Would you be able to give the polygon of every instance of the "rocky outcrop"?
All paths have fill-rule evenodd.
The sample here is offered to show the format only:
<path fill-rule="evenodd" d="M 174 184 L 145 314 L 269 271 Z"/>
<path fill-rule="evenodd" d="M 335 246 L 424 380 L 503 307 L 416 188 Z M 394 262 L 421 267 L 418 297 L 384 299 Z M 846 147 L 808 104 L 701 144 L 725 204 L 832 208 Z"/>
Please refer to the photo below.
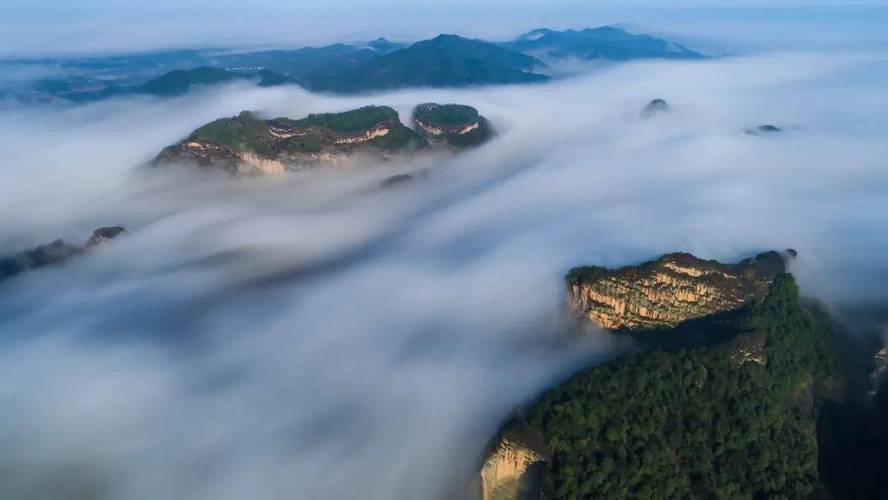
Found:
<path fill-rule="evenodd" d="M 668 112 L 670 108 L 667 102 L 662 99 L 658 98 L 650 101 L 645 107 L 642 111 L 642 117 L 649 118 L 662 113 Z"/>
<path fill-rule="evenodd" d="M 432 142 L 443 142 L 458 148 L 478 145 L 490 138 L 491 134 L 490 126 L 485 118 L 479 115 L 476 109 L 466 105 L 452 104 L 423 103 L 414 108 L 413 117 L 414 125 L 417 131 Z"/>
<path fill-rule="evenodd" d="M 547 479 L 547 471 L 549 456 L 542 436 L 526 425 L 513 422 L 505 427 L 487 451 L 480 475 L 481 480 L 482 500 L 540 500 L 545 498 L 544 485 Z"/>
<path fill-rule="evenodd" d="M 109 226 L 96 229 L 86 243 L 86 248 L 93 248 L 103 244 L 119 236 L 125 232 L 125 228 L 121 226 Z"/>
<path fill-rule="evenodd" d="M 783 132 L 783 129 L 770 124 L 766 124 L 753 128 L 745 130 L 748 135 L 768 135 Z"/>
<path fill-rule="evenodd" d="M 125 231 L 118 225 L 96 229 L 84 246 L 70 244 L 60 239 L 48 244 L 39 246 L 4 258 L 0 258 L 0 282 L 26 271 L 60 263 L 72 257 L 81 255 L 115 238 Z"/>
<path fill-rule="evenodd" d="M 629 266 L 613 270 L 593 266 L 572 269 L 566 276 L 569 307 L 578 314 L 593 321 L 603 328 L 618 330 L 647 330 L 673 327 L 688 320 L 737 309 L 766 296 L 776 275 L 786 270 L 784 258 L 791 258 L 774 252 L 767 252 L 735 264 L 724 264 L 711 260 L 704 260 L 687 253 L 667 254 L 654 261 L 635 266 Z"/>

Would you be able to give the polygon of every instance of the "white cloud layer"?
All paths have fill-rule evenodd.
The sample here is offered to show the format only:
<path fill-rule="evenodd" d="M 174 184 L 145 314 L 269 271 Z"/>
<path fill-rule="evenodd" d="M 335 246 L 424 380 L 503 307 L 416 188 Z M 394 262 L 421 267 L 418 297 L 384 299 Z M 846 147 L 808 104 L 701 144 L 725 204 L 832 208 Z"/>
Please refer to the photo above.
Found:
<path fill-rule="evenodd" d="M 796 269 L 804 293 L 832 303 L 888 303 L 886 128 L 888 55 L 822 55 L 787 54 L 689 63 L 637 63 L 547 85 L 446 91 L 420 90 L 347 98 L 315 96 L 298 89 L 231 87 L 170 100 L 115 100 L 78 107 L 6 106 L 1 114 L 0 255 L 62 237 L 78 240 L 100 225 L 126 224 L 131 234 L 90 256 L 0 284 L 0 480 L 7 498 L 203 499 L 278 498 L 456 498 L 464 494 L 489 436 L 512 409 L 583 362 L 607 355 L 617 347 L 603 335 L 563 336 L 563 273 L 576 264 L 624 265 L 680 250 L 730 262 L 765 249 L 795 247 L 800 255 Z M 369 103 L 391 104 L 405 113 L 422 101 L 463 102 L 477 106 L 500 132 L 492 143 L 460 156 L 302 172 L 281 178 L 238 180 L 135 167 L 203 122 L 247 109 L 293 116 Z M 392 174 L 423 169 L 430 174 L 392 189 L 378 189 L 379 182 Z M 640 109 L 656 96 L 668 100 L 674 111 L 643 121 Z M 775 136 L 749 136 L 743 130 L 767 122 L 787 129 Z"/>

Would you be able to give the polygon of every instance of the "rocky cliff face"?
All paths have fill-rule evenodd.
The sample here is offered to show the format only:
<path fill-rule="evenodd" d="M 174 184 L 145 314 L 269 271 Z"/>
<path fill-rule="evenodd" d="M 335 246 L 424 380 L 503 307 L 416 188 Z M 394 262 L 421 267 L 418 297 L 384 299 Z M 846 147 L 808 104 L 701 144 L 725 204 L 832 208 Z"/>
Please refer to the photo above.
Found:
<path fill-rule="evenodd" d="M 488 450 L 480 473 L 482 493 L 482 500 L 540 500 L 545 498 L 543 483 L 547 480 L 546 470 L 549 459 L 542 436 L 523 424 L 512 423 L 503 430 Z"/>
<path fill-rule="evenodd" d="M 768 252 L 735 264 L 724 264 L 700 259 L 687 253 L 668 254 L 652 262 L 611 270 L 599 267 L 581 267 L 571 270 L 567 276 L 568 300 L 571 309 L 604 328 L 618 330 L 641 330 L 671 328 L 685 321 L 739 308 L 765 296 L 776 275 L 785 271 L 784 257 L 775 252 Z"/>

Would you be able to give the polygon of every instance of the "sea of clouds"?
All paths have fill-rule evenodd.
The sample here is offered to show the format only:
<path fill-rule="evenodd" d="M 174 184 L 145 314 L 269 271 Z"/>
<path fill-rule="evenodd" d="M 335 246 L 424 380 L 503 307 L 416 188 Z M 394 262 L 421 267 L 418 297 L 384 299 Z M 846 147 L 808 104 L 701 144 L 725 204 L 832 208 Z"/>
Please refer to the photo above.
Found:
<path fill-rule="evenodd" d="M 0 113 L 0 256 L 60 238 L 80 243 L 99 225 L 125 224 L 129 234 L 87 256 L 0 283 L 0 495 L 4 498 L 198 499 L 287 498 L 457 498 L 465 496 L 489 438 L 510 413 L 571 371 L 631 347 L 600 332 L 570 333 L 564 310 L 563 276 L 572 265 L 631 265 L 675 250 L 731 262 L 768 249 L 795 248 L 800 256 L 793 269 L 805 295 L 822 301 L 857 331 L 885 324 L 879 308 L 888 302 L 888 142 L 886 136 L 888 57 L 884 54 L 782 54 L 692 62 L 648 62 L 619 65 L 551 84 L 455 90 L 414 90 L 354 97 L 319 96 L 294 88 L 223 87 L 174 99 L 130 98 L 83 105 L 5 103 Z M 477 107 L 498 130 L 494 141 L 466 153 L 295 172 L 282 177 L 238 179 L 180 168 L 150 169 L 143 165 L 161 149 L 207 121 L 251 109 L 270 117 L 342 110 L 370 103 L 392 105 L 407 119 L 414 104 L 427 101 L 467 103 Z M 672 111 L 643 120 L 640 109 L 652 98 L 666 98 Z M 411 182 L 381 189 L 382 180 L 399 173 L 415 173 Z M 763 123 L 782 127 L 781 134 L 754 136 L 744 132 Z M 872 312 L 866 322 L 855 321 L 860 308 Z"/>

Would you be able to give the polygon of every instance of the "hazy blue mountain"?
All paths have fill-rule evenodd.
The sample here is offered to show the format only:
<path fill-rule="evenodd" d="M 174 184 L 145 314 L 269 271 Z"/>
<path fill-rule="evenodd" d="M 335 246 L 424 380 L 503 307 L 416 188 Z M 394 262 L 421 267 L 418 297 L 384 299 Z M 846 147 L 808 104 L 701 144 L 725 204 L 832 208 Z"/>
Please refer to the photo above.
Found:
<path fill-rule="evenodd" d="M 237 52 L 206 49 L 198 50 L 159 51 L 140 54 L 52 59 L 0 61 L 6 64 L 58 67 L 59 75 L 33 81 L 28 97 L 21 89 L 4 89 L 20 99 L 60 97 L 77 101 L 89 101 L 124 94 L 137 93 L 159 95 L 175 95 L 190 88 L 191 84 L 213 84 L 246 78 L 256 79 L 262 84 L 293 83 L 302 75 L 318 73 L 340 73 L 354 69 L 371 59 L 403 47 L 403 45 L 380 38 L 364 44 L 349 45 L 341 43 L 321 47 Z"/>
<path fill-rule="evenodd" d="M 408 44 L 399 43 L 390 41 L 383 37 L 380 37 L 370 42 L 368 42 L 367 46 L 372 49 L 379 53 L 386 53 L 405 48 Z"/>
<path fill-rule="evenodd" d="M 558 31 L 538 29 L 522 35 L 512 42 L 500 44 L 448 34 L 407 45 L 380 38 L 361 44 L 338 43 L 319 47 L 251 51 L 191 50 L 162 51 L 140 54 L 46 60 L 4 61 L 16 64 L 50 65 L 60 69 L 60 76 L 35 80 L 28 89 L 1 89 L 17 99 L 42 100 L 60 97 L 76 101 L 89 101 L 127 94 L 143 94 L 161 96 L 181 95 L 197 85 L 211 85 L 238 80 L 252 80 L 263 86 L 298 84 L 310 90 L 345 93 L 408 87 L 458 87 L 489 84 L 529 83 L 546 81 L 549 77 L 535 71 L 546 66 L 536 55 L 558 58 L 605 59 L 619 61 L 642 58 L 692 59 L 702 55 L 679 44 L 647 35 L 637 35 L 618 28 L 606 26 L 594 29 Z"/>
<path fill-rule="evenodd" d="M 173 70 L 138 86 L 127 86 L 113 85 L 96 92 L 76 92 L 66 95 L 69 99 L 82 102 L 98 100 L 115 96 L 126 95 L 150 95 L 164 97 L 171 97 L 185 94 L 196 86 L 206 86 L 227 83 L 235 81 L 251 81 L 262 87 L 299 83 L 297 79 L 267 70 L 251 71 L 232 71 L 220 68 L 203 67 L 193 69 L 183 70 Z"/>
<path fill-rule="evenodd" d="M 186 70 L 174 70 L 148 82 L 136 88 L 136 92 L 160 96 L 172 96 L 184 94 L 195 85 L 209 85 L 232 82 L 238 80 L 254 80 L 260 86 L 271 86 L 292 83 L 297 83 L 295 79 L 265 69 L 257 71 L 232 71 L 219 68 L 201 67 L 196 69 Z"/>
<path fill-rule="evenodd" d="M 489 42 L 442 34 L 432 39 L 419 42 L 402 49 L 371 59 L 353 71 L 345 73 L 316 74 L 307 78 L 308 87 L 319 90 L 354 91 L 410 87 L 456 87 L 485 84 L 525 83 L 546 81 L 548 76 L 532 72 L 534 68 L 546 66 L 534 57 L 501 47 Z"/>
<path fill-rule="evenodd" d="M 544 54 L 556 58 L 573 57 L 583 59 L 606 59 L 618 61 L 647 58 L 688 59 L 700 58 L 704 56 L 677 43 L 642 34 L 633 34 L 619 28 L 608 26 L 579 30 L 556 31 L 544 28 L 531 31 L 504 45 L 506 47 L 523 52 Z"/>
<path fill-rule="evenodd" d="M 217 67 L 251 69 L 265 69 L 279 73 L 299 76 L 319 72 L 343 71 L 352 69 L 382 54 L 388 53 L 401 47 L 384 39 L 378 39 L 365 45 L 354 45 L 341 43 L 320 47 L 308 47 L 284 50 L 272 50 L 216 55 L 207 58 L 207 65 Z"/>

